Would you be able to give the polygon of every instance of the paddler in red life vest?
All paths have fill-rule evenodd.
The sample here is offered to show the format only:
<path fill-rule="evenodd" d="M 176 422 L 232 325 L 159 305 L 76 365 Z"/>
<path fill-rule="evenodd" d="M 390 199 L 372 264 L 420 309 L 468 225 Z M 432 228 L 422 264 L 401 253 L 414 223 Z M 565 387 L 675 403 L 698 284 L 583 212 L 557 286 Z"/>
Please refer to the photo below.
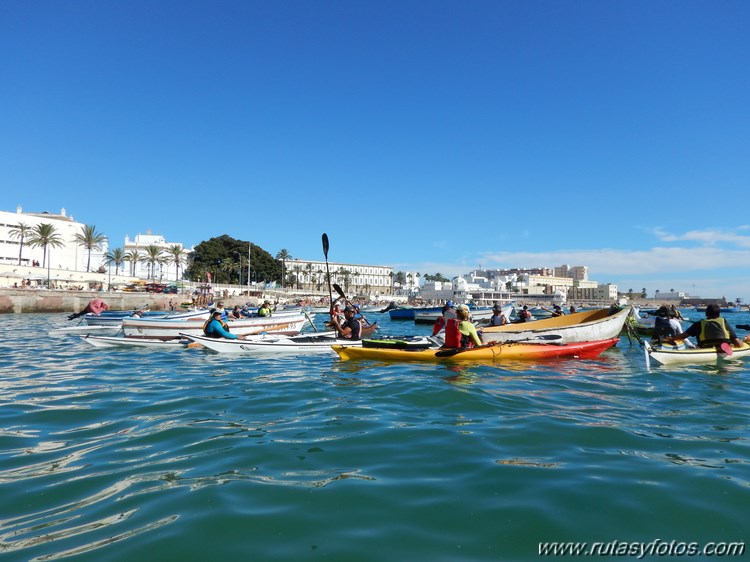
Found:
<path fill-rule="evenodd" d="M 452 300 L 450 300 L 443 306 L 441 315 L 435 320 L 432 331 L 432 336 L 436 335 L 444 329 L 448 318 L 456 318 L 455 306 Z"/>
<path fill-rule="evenodd" d="M 444 347 L 451 348 L 468 348 L 476 346 L 481 346 L 482 342 L 478 334 L 474 325 L 470 320 L 470 312 L 468 306 L 464 305 L 459 305 L 456 311 L 457 318 L 448 319 L 446 323 L 445 334 L 445 342 Z"/>

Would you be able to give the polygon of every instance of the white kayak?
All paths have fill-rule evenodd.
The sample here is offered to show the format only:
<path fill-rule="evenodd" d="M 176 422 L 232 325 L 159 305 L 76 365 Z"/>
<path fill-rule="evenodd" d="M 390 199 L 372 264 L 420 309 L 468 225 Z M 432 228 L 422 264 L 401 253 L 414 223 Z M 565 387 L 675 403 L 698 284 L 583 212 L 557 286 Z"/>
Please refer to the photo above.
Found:
<path fill-rule="evenodd" d="M 190 343 L 188 340 L 179 338 L 170 340 L 139 338 L 134 338 L 119 336 L 100 336 L 88 334 L 82 337 L 83 341 L 98 348 L 127 347 L 131 347 L 161 349 L 184 349 Z"/>
<path fill-rule="evenodd" d="M 387 337 L 354 341 L 335 337 L 335 331 L 326 333 L 306 334 L 287 337 L 280 337 L 270 333 L 257 337 L 250 336 L 245 339 L 237 339 L 213 338 L 188 334 L 179 334 L 192 342 L 198 343 L 213 351 L 221 353 L 294 354 L 333 353 L 332 345 L 345 345 L 349 347 L 380 347 L 423 348 L 436 345 L 429 338 L 422 336 L 415 336 Z"/>
<path fill-rule="evenodd" d="M 332 345 L 339 344 L 345 341 L 350 345 L 361 345 L 361 342 L 337 339 L 334 332 L 328 332 L 321 334 L 304 334 L 293 336 L 285 336 L 268 333 L 254 337 L 250 336 L 240 339 L 215 338 L 195 334 L 183 333 L 179 335 L 192 342 L 200 344 L 208 349 L 220 353 L 268 353 L 272 354 L 285 353 L 333 353 Z"/>
<path fill-rule="evenodd" d="M 48 332 L 48 335 L 54 337 L 54 336 L 75 335 L 82 336 L 88 334 L 115 334 L 121 329 L 121 325 L 109 326 L 102 325 L 100 326 L 79 325 L 75 326 L 70 326 L 53 329 Z"/>
<path fill-rule="evenodd" d="M 724 362 L 740 360 L 745 357 L 750 357 L 750 346 L 744 341 L 742 347 L 731 347 L 731 353 L 727 353 L 712 347 L 710 348 L 685 348 L 681 346 L 669 346 L 669 345 L 653 347 L 647 343 L 646 348 L 647 360 L 651 359 L 662 365 L 718 364 Z"/>

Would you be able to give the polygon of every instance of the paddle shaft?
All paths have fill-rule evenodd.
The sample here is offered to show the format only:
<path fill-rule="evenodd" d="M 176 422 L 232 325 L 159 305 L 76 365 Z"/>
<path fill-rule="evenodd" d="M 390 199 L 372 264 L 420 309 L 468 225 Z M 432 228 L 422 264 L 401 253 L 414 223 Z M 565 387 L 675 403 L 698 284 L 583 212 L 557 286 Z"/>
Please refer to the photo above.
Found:
<path fill-rule="evenodd" d="M 303 307 L 302 309 L 303 313 L 313 328 L 315 332 L 319 332 L 318 328 L 315 325 L 313 321 L 306 310 Z"/>

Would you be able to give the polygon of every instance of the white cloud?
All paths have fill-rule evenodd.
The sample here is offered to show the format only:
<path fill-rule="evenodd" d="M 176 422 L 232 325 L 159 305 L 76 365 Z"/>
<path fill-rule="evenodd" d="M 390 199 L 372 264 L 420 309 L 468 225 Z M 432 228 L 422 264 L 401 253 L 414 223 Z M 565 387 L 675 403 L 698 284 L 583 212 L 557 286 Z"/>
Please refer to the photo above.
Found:
<path fill-rule="evenodd" d="M 547 267 L 553 267 L 565 264 L 589 266 L 590 279 L 605 283 L 616 283 L 620 290 L 648 288 L 651 293 L 657 288 L 661 291 L 672 289 L 706 297 L 725 296 L 732 299 L 739 297 L 748 300 L 750 285 L 746 282 L 750 275 L 750 238 L 716 230 L 691 231 L 678 235 L 669 234 L 656 228 L 652 233 L 663 242 L 687 242 L 698 243 L 698 247 L 658 246 L 642 250 L 605 249 L 565 250 L 545 252 L 489 252 L 452 263 L 425 262 L 409 264 L 407 269 L 424 273 L 441 273 L 449 277 L 465 273 L 480 266 L 487 269 Z M 735 246 L 731 249 L 720 246 L 719 242 Z"/>

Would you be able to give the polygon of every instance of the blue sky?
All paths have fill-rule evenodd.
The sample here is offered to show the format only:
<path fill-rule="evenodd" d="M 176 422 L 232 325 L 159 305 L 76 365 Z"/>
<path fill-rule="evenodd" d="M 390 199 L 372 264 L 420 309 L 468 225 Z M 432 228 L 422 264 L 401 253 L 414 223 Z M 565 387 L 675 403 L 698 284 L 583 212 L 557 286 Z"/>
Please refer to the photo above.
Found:
<path fill-rule="evenodd" d="M 750 298 L 750 208 L 746 198 L 750 177 L 750 1 L 452 1 L 438 0 L 318 1 L 28 1 L 0 4 L 0 187 L 0 209 L 58 212 L 61 208 L 109 237 L 112 248 L 147 230 L 190 246 L 222 234 L 254 242 L 274 255 L 284 247 L 294 257 L 322 260 L 321 233 L 330 235 L 330 261 L 390 265 L 398 270 L 455 275 L 477 267 L 551 267 L 562 264 L 589 266 L 591 279 L 618 284 L 620 290 L 683 291 L 705 297 Z"/>

